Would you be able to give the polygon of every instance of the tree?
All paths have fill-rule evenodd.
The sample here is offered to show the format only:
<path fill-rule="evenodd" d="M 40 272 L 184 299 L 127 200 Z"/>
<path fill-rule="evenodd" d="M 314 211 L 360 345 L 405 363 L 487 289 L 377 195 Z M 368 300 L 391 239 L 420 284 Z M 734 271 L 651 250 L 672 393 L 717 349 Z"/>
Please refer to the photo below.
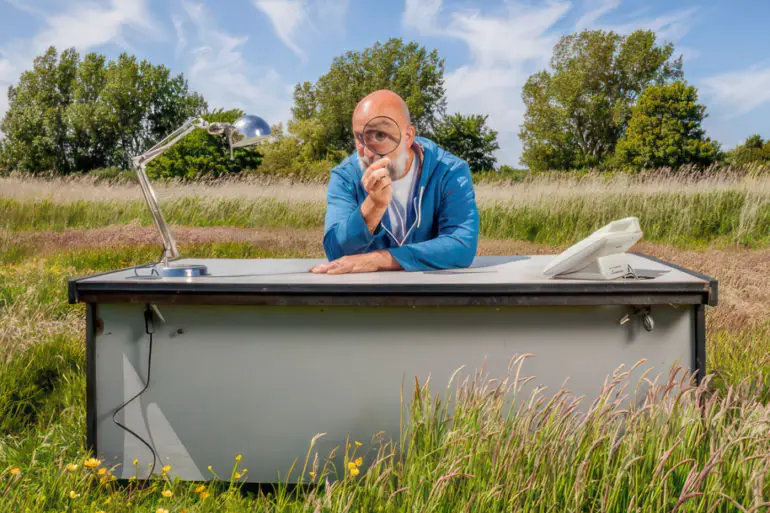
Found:
<path fill-rule="evenodd" d="M 519 136 L 523 143 L 521 163 L 533 170 L 557 169 L 561 170 L 597 166 L 607 161 L 613 154 L 618 140 L 625 132 L 632 108 L 645 88 L 653 84 L 662 84 L 682 78 L 681 57 L 672 60 L 674 49 L 672 44 L 657 45 L 654 32 L 638 30 L 627 36 L 622 36 L 610 31 L 586 30 L 579 33 L 563 36 L 555 46 L 550 64 L 553 71 L 543 70 L 531 76 L 523 87 L 522 97 L 526 110 Z"/>
<path fill-rule="evenodd" d="M 319 121 L 314 119 L 294 121 L 288 123 L 288 134 L 284 134 L 282 125 L 272 128 L 274 141 L 264 145 L 262 149 L 263 159 L 257 173 L 263 176 L 278 176 L 284 178 L 315 181 L 328 178 L 329 172 L 346 155 L 341 151 L 326 153 L 322 151 L 322 140 L 318 137 L 322 133 Z"/>
<path fill-rule="evenodd" d="M 739 145 L 729 151 L 727 160 L 732 164 L 737 165 L 742 165 L 758 163 L 761 164 L 770 164 L 770 139 L 766 141 L 758 134 L 753 134 L 747 138 L 743 145 Z"/>
<path fill-rule="evenodd" d="M 77 53 L 73 50 L 66 50 L 60 56 L 52 46 L 42 55 L 34 59 L 33 70 L 23 72 L 17 85 L 8 88 L 9 107 L 0 126 L 6 137 L 5 150 L 10 166 L 37 172 L 52 169 L 61 169 L 66 173 L 71 167 L 68 156 L 71 152 L 64 120 L 67 107 L 72 103 L 73 95 L 72 86 L 78 59 Z"/>
<path fill-rule="evenodd" d="M 437 144 L 450 152 L 467 161 L 472 171 L 482 171 L 494 169 L 496 162 L 493 152 L 499 149 L 499 145 L 497 141 L 497 131 L 493 130 L 486 126 L 487 115 L 474 115 L 464 116 L 459 113 L 444 117 L 436 126 L 432 137 Z"/>
<path fill-rule="evenodd" d="M 617 144 L 616 153 L 618 163 L 638 169 L 665 167 L 675 168 L 687 164 L 707 165 L 713 163 L 719 155 L 720 150 L 718 145 L 705 136 L 702 122 L 706 115 L 704 106 L 697 103 L 697 90 L 683 81 L 677 81 L 670 84 L 651 86 L 645 89 L 632 111 L 627 131 Z"/>
<path fill-rule="evenodd" d="M 351 125 L 352 114 L 357 103 L 370 92 L 381 89 L 389 89 L 400 95 L 408 105 L 412 123 L 420 134 L 429 134 L 435 124 L 444 114 L 446 106 L 443 72 L 444 60 L 440 59 L 436 50 L 429 51 L 413 42 L 405 43 L 400 39 L 392 38 L 383 44 L 378 42 L 361 52 L 349 51 L 333 60 L 330 70 L 314 83 L 306 82 L 297 85 L 294 90 L 292 114 L 295 121 L 300 121 L 313 119 L 319 121 L 320 132 L 317 137 L 320 142 L 320 154 L 342 150 L 348 153 L 355 149 Z"/>
<path fill-rule="evenodd" d="M 129 167 L 132 156 L 143 152 L 189 117 L 206 111 L 206 103 L 200 95 L 189 92 L 186 81 L 182 75 L 171 76 L 169 69 L 122 53 L 117 60 L 108 62 L 102 54 L 90 53 L 81 61 L 74 49 L 65 50 L 59 57 L 55 47 L 50 47 L 45 53 L 34 60 L 32 69 L 24 72 L 16 85 L 9 88 L 9 108 L 0 125 L 7 138 L 6 155 L 12 168 L 34 172 L 53 170 L 61 174 L 113 166 Z"/>

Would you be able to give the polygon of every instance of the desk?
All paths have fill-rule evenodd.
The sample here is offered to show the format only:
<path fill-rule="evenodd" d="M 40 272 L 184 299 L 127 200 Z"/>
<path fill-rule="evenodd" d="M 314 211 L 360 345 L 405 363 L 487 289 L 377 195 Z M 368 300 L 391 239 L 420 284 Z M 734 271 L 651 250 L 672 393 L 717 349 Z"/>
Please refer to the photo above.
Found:
<path fill-rule="evenodd" d="M 702 377 L 705 367 L 705 305 L 717 305 L 717 283 L 713 279 L 641 254 L 632 254 L 634 269 L 655 278 L 588 281 L 543 278 L 540 273 L 553 256 L 478 257 L 470 268 L 428 272 L 394 272 L 332 276 L 307 273 L 320 259 L 201 259 L 178 262 L 206 264 L 209 275 L 190 278 L 153 278 L 140 266 L 70 280 L 69 302 L 86 302 L 87 394 L 87 444 L 108 465 L 120 464 L 115 473 L 119 479 L 135 475 L 132 459 L 140 459 L 140 478 L 146 474 L 153 453 L 139 440 L 112 421 L 115 409 L 143 389 L 151 362 L 151 378 L 145 392 L 119 412 L 115 418 L 153 446 L 159 459 L 154 469 L 171 464 L 170 476 L 186 480 L 211 480 L 209 469 L 228 480 L 237 454 L 242 454 L 249 482 L 269 483 L 284 480 L 296 458 L 301 469 L 313 436 L 324 433 L 315 446 L 321 460 L 337 447 L 340 456 L 348 439 L 369 443 L 378 432 L 398 442 L 401 416 L 414 389 L 416 378 L 422 386 L 430 375 L 431 393 L 445 396 L 451 375 L 463 365 L 456 382 L 482 368 L 488 377 L 506 378 L 512 357 L 531 352 L 522 369 L 522 375 L 536 377 L 527 386 L 545 385 L 553 394 L 565 383 L 574 395 L 585 395 L 585 405 L 600 391 L 606 377 L 623 364 L 627 370 L 644 357 L 648 362 L 638 372 L 651 368 L 665 380 L 672 366 L 680 365 Z M 156 306 L 164 320 L 155 322 L 151 360 L 144 316 L 148 303 Z M 648 332 L 636 316 L 622 326 L 618 321 L 636 307 L 649 308 L 655 328 Z"/>

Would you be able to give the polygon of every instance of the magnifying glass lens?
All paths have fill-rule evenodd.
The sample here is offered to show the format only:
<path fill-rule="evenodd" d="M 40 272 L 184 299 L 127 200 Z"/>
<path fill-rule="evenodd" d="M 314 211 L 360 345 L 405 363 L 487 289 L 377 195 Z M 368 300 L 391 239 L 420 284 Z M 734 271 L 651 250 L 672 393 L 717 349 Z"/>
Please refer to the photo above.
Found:
<path fill-rule="evenodd" d="M 368 122 L 364 128 L 362 136 L 364 145 L 372 152 L 382 156 L 392 152 L 397 148 L 401 140 L 401 133 L 398 124 L 391 118 L 381 116 L 374 118 Z"/>

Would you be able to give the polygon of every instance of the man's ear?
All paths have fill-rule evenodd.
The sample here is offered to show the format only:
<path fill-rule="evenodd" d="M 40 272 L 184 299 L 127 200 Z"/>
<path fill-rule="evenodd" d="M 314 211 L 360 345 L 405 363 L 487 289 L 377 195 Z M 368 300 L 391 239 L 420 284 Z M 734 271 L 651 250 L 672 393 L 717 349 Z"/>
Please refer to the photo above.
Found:
<path fill-rule="evenodd" d="M 416 137 L 416 131 L 413 125 L 410 124 L 407 128 L 406 132 L 409 139 L 410 144 L 413 143 Z"/>

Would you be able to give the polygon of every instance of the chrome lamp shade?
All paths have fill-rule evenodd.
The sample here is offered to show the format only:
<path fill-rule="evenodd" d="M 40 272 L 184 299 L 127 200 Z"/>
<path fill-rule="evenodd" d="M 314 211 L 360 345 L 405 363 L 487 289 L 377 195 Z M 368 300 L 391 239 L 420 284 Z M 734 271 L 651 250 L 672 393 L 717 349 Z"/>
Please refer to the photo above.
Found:
<path fill-rule="evenodd" d="M 269 126 L 265 120 L 258 116 L 254 115 L 244 115 L 234 122 L 232 126 L 231 139 L 231 144 L 233 148 L 238 148 L 245 147 L 257 144 L 270 135 L 271 131 Z"/>

